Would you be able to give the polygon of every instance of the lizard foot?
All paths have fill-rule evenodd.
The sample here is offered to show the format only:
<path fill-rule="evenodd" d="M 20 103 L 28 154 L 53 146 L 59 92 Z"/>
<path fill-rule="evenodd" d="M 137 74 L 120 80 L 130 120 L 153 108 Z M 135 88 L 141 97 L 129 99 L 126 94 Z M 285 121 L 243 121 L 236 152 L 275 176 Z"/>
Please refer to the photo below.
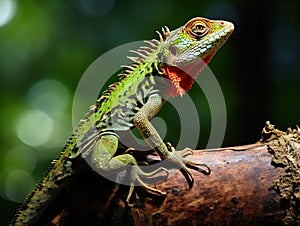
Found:
<path fill-rule="evenodd" d="M 161 172 L 165 172 L 166 174 L 166 179 L 169 175 L 169 174 L 168 170 L 162 167 L 159 168 L 151 172 L 147 173 L 141 170 L 139 166 L 135 165 L 132 166 L 131 175 L 131 180 L 130 187 L 128 195 L 126 199 L 126 202 L 129 206 L 130 204 L 130 199 L 132 195 L 134 190 L 134 186 L 138 185 L 145 189 L 148 192 L 158 196 L 164 196 L 167 194 L 166 193 L 157 189 L 153 188 L 146 184 L 141 180 L 141 177 L 152 177 Z"/>
<path fill-rule="evenodd" d="M 180 151 L 175 151 L 175 148 L 168 142 L 167 141 L 166 145 L 168 149 L 171 153 L 171 155 L 169 159 L 180 167 L 180 171 L 186 179 L 188 183 L 190 188 L 192 188 L 194 183 L 194 178 L 192 174 L 188 168 L 189 168 L 204 174 L 205 175 L 210 175 L 211 171 L 209 167 L 205 164 L 203 164 L 196 162 L 191 161 L 187 159 L 184 159 L 188 156 L 193 155 L 193 151 L 191 149 L 187 148 L 184 149 Z M 207 168 L 205 169 L 202 168 Z"/>
<path fill-rule="evenodd" d="M 188 182 L 189 183 L 189 187 L 192 188 L 194 181 L 193 175 L 191 173 L 188 169 L 189 168 L 199 172 L 205 175 L 210 175 L 211 171 L 211 170 L 206 164 L 202 164 L 197 162 L 190 161 L 186 159 L 183 159 L 182 162 L 183 162 L 185 166 L 180 169 L 181 172 L 184 176 Z M 205 168 L 207 169 L 202 169 Z"/>

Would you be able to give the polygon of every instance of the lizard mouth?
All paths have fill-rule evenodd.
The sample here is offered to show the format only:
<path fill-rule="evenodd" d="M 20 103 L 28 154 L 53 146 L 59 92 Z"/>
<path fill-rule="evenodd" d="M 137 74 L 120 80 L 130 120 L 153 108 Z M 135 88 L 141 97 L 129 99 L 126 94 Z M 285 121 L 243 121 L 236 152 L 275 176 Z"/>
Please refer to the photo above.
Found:
<path fill-rule="evenodd" d="M 191 88 L 193 84 L 196 77 L 209 62 L 213 56 L 215 54 L 211 54 L 202 59 L 197 60 L 194 62 L 189 64 L 177 66 L 174 66 L 166 64 L 161 67 L 162 72 L 166 75 L 169 80 L 171 81 L 172 85 L 167 91 L 170 95 L 174 97 L 179 95 L 182 96 Z"/>

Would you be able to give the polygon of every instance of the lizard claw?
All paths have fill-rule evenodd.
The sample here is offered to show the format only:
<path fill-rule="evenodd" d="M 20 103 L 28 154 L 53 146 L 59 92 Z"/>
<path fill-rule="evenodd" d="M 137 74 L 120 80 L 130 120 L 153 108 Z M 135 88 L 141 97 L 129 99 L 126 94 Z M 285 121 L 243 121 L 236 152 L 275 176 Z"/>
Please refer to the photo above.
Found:
<path fill-rule="evenodd" d="M 195 162 L 185 159 L 188 156 L 193 155 L 193 153 L 192 149 L 188 148 L 186 148 L 180 151 L 176 151 L 176 155 L 178 155 L 182 157 L 182 160 L 185 166 L 189 168 L 204 174 L 205 175 L 209 175 L 211 173 L 211 169 L 206 165 L 208 164 L 204 164 L 196 162 Z M 207 168 L 205 169 L 207 170 L 202 169 L 201 167 Z"/>
<path fill-rule="evenodd" d="M 188 148 L 186 148 L 180 151 L 176 151 L 174 147 L 172 146 L 170 142 L 166 142 L 167 150 L 168 148 L 169 152 L 174 153 L 176 152 L 178 154 L 182 157 L 184 158 L 190 155 L 193 155 L 193 153 L 192 149 Z"/>
<path fill-rule="evenodd" d="M 192 188 L 194 183 L 194 178 L 192 174 L 188 168 L 192 169 L 201 173 L 205 175 L 210 175 L 211 171 L 211 169 L 205 164 L 203 164 L 191 161 L 187 159 L 184 159 L 188 156 L 193 155 L 193 151 L 191 149 L 187 148 L 181 151 L 175 151 L 175 149 L 170 143 L 166 143 L 168 149 L 171 153 L 171 161 L 176 163 L 176 161 L 178 166 L 179 164 L 180 170 L 180 171 L 186 179 L 189 185 L 189 188 Z M 207 169 L 203 169 L 203 167 L 205 168 Z"/>
<path fill-rule="evenodd" d="M 124 154 L 128 154 L 133 152 L 137 150 L 133 148 L 127 148 L 124 152 Z"/>
<path fill-rule="evenodd" d="M 177 153 L 184 158 L 186 158 L 188 156 L 193 155 L 193 153 L 192 149 L 188 148 L 186 148 L 180 151 L 176 151 L 176 153 Z"/>
<path fill-rule="evenodd" d="M 211 170 L 206 164 L 202 164 L 194 162 L 184 159 L 183 158 L 184 167 L 181 168 L 180 171 L 186 179 L 189 185 L 189 188 L 192 188 L 194 183 L 194 178 L 192 174 L 188 169 L 189 168 L 199 172 L 205 175 L 210 175 L 211 171 Z M 200 167 L 204 167 L 207 169 L 205 170 Z"/>
<path fill-rule="evenodd" d="M 167 194 L 166 193 L 157 189 L 153 188 L 146 184 L 141 180 L 141 177 L 151 177 L 161 172 L 165 172 L 166 174 L 166 179 L 169 175 L 169 171 L 166 169 L 162 167 L 159 168 L 151 172 L 147 173 L 141 170 L 139 166 L 135 165 L 133 167 L 132 165 L 131 176 L 131 180 L 129 192 L 126 199 L 126 202 L 129 206 L 130 204 L 130 199 L 133 193 L 135 185 L 136 186 L 140 186 L 148 192 L 158 196 L 164 196 Z"/>
<path fill-rule="evenodd" d="M 194 178 L 190 171 L 186 168 L 188 167 L 184 167 L 180 169 L 180 171 L 186 179 L 189 185 L 189 188 L 192 188 L 194 183 Z"/>
<path fill-rule="evenodd" d="M 188 168 L 192 169 L 204 174 L 205 175 L 210 175 L 211 171 L 211 169 L 205 164 L 203 164 L 195 162 L 190 161 L 186 161 L 185 164 Z M 204 167 L 207 169 L 205 170 L 199 167 Z"/>

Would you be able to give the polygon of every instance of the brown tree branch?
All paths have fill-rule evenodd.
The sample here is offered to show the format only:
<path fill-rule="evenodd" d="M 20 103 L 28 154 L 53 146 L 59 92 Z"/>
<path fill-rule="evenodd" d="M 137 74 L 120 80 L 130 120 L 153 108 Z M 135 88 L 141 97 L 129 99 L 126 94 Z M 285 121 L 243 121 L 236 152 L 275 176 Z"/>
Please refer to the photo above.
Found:
<path fill-rule="evenodd" d="M 128 192 L 128 186 L 119 186 L 93 173 L 88 169 L 77 175 L 67 187 L 53 201 L 40 217 L 36 225 L 168 225 L 295 225 L 299 225 L 300 188 L 299 184 L 300 129 L 290 130 L 285 133 L 275 129 L 271 124 L 267 122 L 261 141 L 255 144 L 235 147 L 195 151 L 192 160 L 207 164 L 212 170 L 211 174 L 207 176 L 193 171 L 195 183 L 192 189 L 188 188 L 185 178 L 177 171 L 172 170 L 172 176 L 165 181 L 155 184 L 157 188 L 167 192 L 166 198 L 151 196 L 140 188 L 136 189 L 135 197 L 131 206 L 127 206 L 124 201 Z"/>

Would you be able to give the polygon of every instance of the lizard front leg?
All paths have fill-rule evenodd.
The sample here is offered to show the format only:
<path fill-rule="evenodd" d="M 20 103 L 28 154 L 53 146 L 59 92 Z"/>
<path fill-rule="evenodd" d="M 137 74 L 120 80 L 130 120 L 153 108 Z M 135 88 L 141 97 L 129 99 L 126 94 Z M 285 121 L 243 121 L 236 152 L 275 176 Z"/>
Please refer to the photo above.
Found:
<path fill-rule="evenodd" d="M 150 122 L 150 119 L 154 117 L 158 112 L 161 108 L 165 101 L 157 94 L 151 95 L 146 103 L 137 113 L 134 118 L 134 123 L 137 128 L 140 132 L 149 146 L 159 155 L 162 160 L 167 159 L 179 166 L 181 172 L 186 179 L 188 183 L 190 188 L 193 186 L 194 180 L 193 176 L 187 168 L 188 167 L 192 169 L 196 170 L 205 174 L 209 174 L 210 170 L 205 171 L 199 167 L 203 166 L 207 166 L 206 165 L 193 162 L 185 159 L 186 156 L 192 153 L 189 149 L 185 150 L 181 152 L 176 153 L 174 149 L 170 144 L 166 145 L 154 127 Z"/>

